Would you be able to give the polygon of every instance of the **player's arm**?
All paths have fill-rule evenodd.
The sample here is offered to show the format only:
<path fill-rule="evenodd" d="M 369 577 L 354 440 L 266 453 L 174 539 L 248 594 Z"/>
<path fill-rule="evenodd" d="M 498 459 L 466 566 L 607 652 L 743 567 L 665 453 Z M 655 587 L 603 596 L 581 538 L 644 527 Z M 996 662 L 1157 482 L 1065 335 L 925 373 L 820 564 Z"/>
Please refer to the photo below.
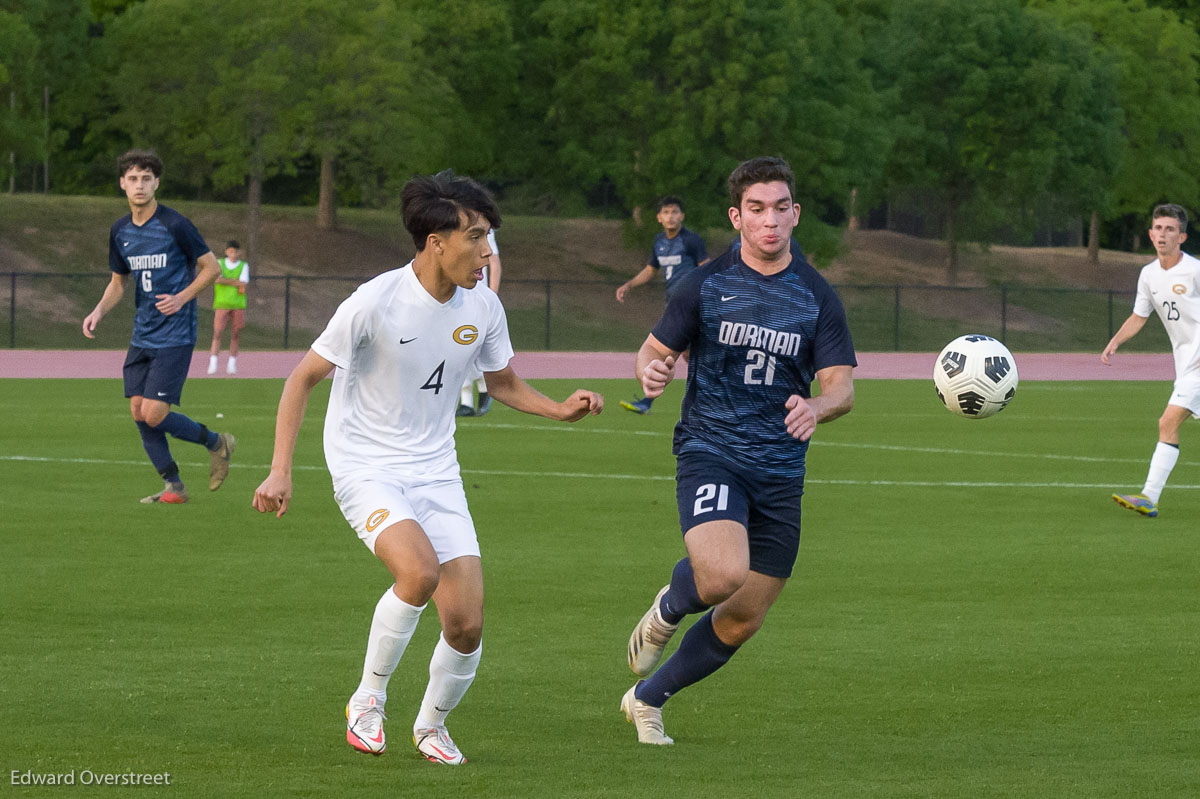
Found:
<path fill-rule="evenodd" d="M 261 512 L 276 512 L 277 518 L 286 513 L 292 494 L 292 462 L 298 433 L 304 417 L 308 399 L 313 388 L 333 371 L 335 365 L 310 349 L 286 380 L 277 413 L 274 449 L 270 473 L 255 491 L 251 507 Z"/>
<path fill-rule="evenodd" d="M 791 395 L 786 402 L 785 428 L 791 437 L 804 441 L 810 438 L 817 424 L 831 421 L 847 413 L 852 409 L 854 400 L 853 377 L 853 367 L 846 365 L 837 365 L 818 370 L 815 375 L 820 388 L 820 394 L 807 400 L 797 394 Z"/>
<path fill-rule="evenodd" d="M 616 297 L 618 301 L 623 303 L 626 296 L 629 290 L 648 283 L 653 277 L 656 269 L 653 265 L 647 264 L 640 272 L 628 281 L 621 285 L 616 291 Z"/>
<path fill-rule="evenodd" d="M 1109 365 L 1111 355 L 1115 354 L 1119 346 L 1135 336 L 1144 326 L 1148 318 L 1135 313 L 1130 315 L 1114 335 L 1102 353 L 1101 359 L 1104 364 Z"/>
<path fill-rule="evenodd" d="M 557 402 L 540 393 L 516 374 L 510 365 L 499 371 L 483 373 L 489 395 L 502 403 L 519 411 L 560 421 L 575 422 L 589 414 L 599 414 L 603 408 L 603 398 L 600 394 L 583 389 L 577 390 L 563 402 Z"/>
<path fill-rule="evenodd" d="M 83 334 L 89 338 L 95 339 L 95 330 L 102 318 L 118 304 L 122 297 L 130 275 L 113 272 L 109 283 L 106 287 L 101 299 L 91 313 L 83 320 L 82 327 Z"/>
<path fill-rule="evenodd" d="M 636 358 L 635 377 L 641 382 L 645 396 L 651 399 L 659 397 L 674 377 L 675 365 L 680 352 L 667 347 L 651 333 L 640 348 Z"/>
<path fill-rule="evenodd" d="M 499 291 L 502 269 L 501 260 L 498 253 L 494 252 L 489 257 L 489 274 L 488 287 L 495 292 Z"/>
<path fill-rule="evenodd" d="M 175 314 L 202 291 L 212 285 L 221 274 L 219 263 L 210 250 L 197 259 L 198 272 L 191 284 L 177 294 L 156 294 L 156 308 L 165 315 L 169 316 Z"/>

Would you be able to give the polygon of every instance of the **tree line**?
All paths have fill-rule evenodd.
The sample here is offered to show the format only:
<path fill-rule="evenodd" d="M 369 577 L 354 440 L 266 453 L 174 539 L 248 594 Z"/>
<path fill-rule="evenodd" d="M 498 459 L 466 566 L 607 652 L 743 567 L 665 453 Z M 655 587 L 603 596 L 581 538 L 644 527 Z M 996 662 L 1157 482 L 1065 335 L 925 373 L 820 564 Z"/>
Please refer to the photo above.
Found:
<path fill-rule="evenodd" d="M 9 192 L 112 193 L 114 157 L 131 146 L 153 146 L 166 160 L 170 195 L 247 202 L 250 250 L 256 250 L 257 215 L 263 201 L 315 205 L 319 227 L 334 227 L 338 207 L 391 205 L 408 176 L 450 167 L 488 182 L 508 206 L 546 213 L 582 213 L 598 207 L 633 215 L 667 192 L 686 197 L 690 223 L 718 224 L 727 204 L 723 182 L 736 162 L 757 154 L 782 154 L 796 170 L 798 198 L 809 216 L 835 228 L 879 210 L 918 209 L 950 244 L 952 281 L 958 242 L 1029 238 L 1037 231 L 1084 225 L 1089 246 L 1135 247 L 1151 205 L 1168 200 L 1200 211 L 1200 188 L 1194 167 L 1200 154 L 1200 3 L 1190 0 L 438 0 L 0 0 L 0 170 Z"/>

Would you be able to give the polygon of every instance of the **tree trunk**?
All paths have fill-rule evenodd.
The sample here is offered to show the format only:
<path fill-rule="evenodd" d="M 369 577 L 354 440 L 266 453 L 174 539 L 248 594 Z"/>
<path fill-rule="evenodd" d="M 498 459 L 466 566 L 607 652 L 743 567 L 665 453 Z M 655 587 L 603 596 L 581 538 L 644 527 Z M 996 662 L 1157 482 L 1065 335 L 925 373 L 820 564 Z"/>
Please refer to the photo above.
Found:
<path fill-rule="evenodd" d="M 336 226 L 336 202 L 335 197 L 336 159 L 333 155 L 323 155 L 321 161 L 319 192 L 319 199 L 317 213 L 317 228 L 321 230 L 333 230 Z"/>
<path fill-rule="evenodd" d="M 261 224 L 261 214 L 263 183 L 263 171 L 260 159 L 254 159 L 253 170 L 249 181 L 247 202 L 248 208 L 248 228 L 246 258 L 248 263 L 253 264 L 255 269 L 259 268 L 259 244 Z"/>
<path fill-rule="evenodd" d="M 43 90 L 43 163 L 43 182 L 42 189 L 43 193 L 49 193 L 49 162 L 50 140 L 50 124 L 49 111 L 50 97 L 48 85 L 44 85 Z"/>
<path fill-rule="evenodd" d="M 849 195 L 848 212 L 848 231 L 857 231 L 860 227 L 860 221 L 856 215 L 857 209 L 857 188 L 852 188 Z"/>
<path fill-rule="evenodd" d="M 1089 227 L 1087 251 L 1087 261 L 1091 266 L 1099 266 L 1099 243 L 1100 225 L 1098 212 L 1094 211 L 1091 214 Z"/>
<path fill-rule="evenodd" d="M 957 285 L 958 269 L 958 256 L 956 224 L 956 205 L 952 201 L 948 206 L 945 223 L 945 233 L 948 246 L 948 271 L 947 276 L 949 285 L 953 286 Z"/>

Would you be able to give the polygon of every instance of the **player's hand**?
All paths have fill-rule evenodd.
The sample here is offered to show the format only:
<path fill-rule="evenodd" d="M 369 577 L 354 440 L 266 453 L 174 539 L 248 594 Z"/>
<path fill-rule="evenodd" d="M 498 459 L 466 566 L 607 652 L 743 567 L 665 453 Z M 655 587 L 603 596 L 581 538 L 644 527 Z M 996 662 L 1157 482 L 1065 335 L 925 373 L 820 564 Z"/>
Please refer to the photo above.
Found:
<path fill-rule="evenodd" d="M 617 288 L 616 293 L 615 292 L 617 301 L 623 303 L 628 292 L 629 288 L 628 284 L 623 284 Z"/>
<path fill-rule="evenodd" d="M 182 308 L 184 303 L 179 300 L 177 295 L 169 294 L 160 294 L 156 295 L 157 301 L 155 306 L 164 316 L 170 316 L 176 313 Z"/>
<path fill-rule="evenodd" d="M 589 415 L 596 415 L 602 412 L 604 404 L 604 398 L 598 393 L 581 389 L 576 391 L 562 403 L 566 411 L 561 421 L 575 422 Z"/>
<path fill-rule="evenodd" d="M 1101 354 L 1101 360 L 1103 364 L 1110 365 L 1110 356 L 1115 354 L 1117 348 L 1110 343 Z"/>
<path fill-rule="evenodd" d="M 803 441 L 808 441 L 816 427 L 817 421 L 816 416 L 808 402 L 803 397 L 794 394 L 790 396 L 786 402 L 784 407 L 789 410 L 784 419 L 787 431 L 793 438 Z"/>
<path fill-rule="evenodd" d="M 275 512 L 278 519 L 286 513 L 292 494 L 292 482 L 289 476 L 278 474 L 273 470 L 255 491 L 251 507 L 260 512 Z"/>
<path fill-rule="evenodd" d="M 95 310 L 83 319 L 82 327 L 82 331 L 85 336 L 90 339 L 94 339 L 95 335 L 94 331 L 98 325 L 102 316 L 98 311 Z"/>
<path fill-rule="evenodd" d="M 647 398 L 654 399 L 661 396 L 667 384 L 673 379 L 676 360 L 675 356 L 668 356 L 665 360 L 653 359 L 643 369 L 641 380 L 644 394 Z"/>

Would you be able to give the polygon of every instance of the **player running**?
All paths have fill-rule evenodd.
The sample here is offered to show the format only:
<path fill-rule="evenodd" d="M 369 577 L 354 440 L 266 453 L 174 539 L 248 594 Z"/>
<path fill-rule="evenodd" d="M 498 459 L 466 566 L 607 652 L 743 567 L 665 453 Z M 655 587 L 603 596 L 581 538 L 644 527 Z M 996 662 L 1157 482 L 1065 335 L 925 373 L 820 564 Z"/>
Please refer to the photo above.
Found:
<path fill-rule="evenodd" d="M 1180 427 L 1188 417 L 1200 418 L 1200 260 L 1182 252 L 1181 246 L 1187 239 L 1187 213 L 1180 205 L 1164 204 L 1154 207 L 1149 235 L 1158 255 L 1157 259 L 1143 267 L 1140 273 L 1133 311 L 1104 349 L 1101 359 L 1107 365 L 1119 346 L 1135 336 L 1144 326 L 1152 311 L 1157 313 L 1171 341 L 1174 358 L 1176 377 L 1171 395 L 1158 423 L 1158 442 L 1152 456 L 1146 480 L 1141 494 L 1113 494 L 1112 498 L 1120 505 L 1148 517 L 1158 516 L 1158 502 L 1171 472 L 1179 458 Z"/>
<path fill-rule="evenodd" d="M 673 744 L 663 727 L 662 707 L 673 694 L 717 671 L 759 629 L 792 572 L 798 550 L 806 450 L 815 426 L 850 412 L 853 402 L 852 370 L 856 361 L 842 305 L 829 284 L 791 248 L 790 236 L 800 214 L 790 165 L 780 158 L 756 158 L 739 165 L 729 178 L 731 220 L 743 242 L 686 278 L 637 355 L 637 373 L 648 397 L 658 397 L 672 378 L 677 357 L 690 348 L 689 374 L 673 449 L 677 457 L 677 502 L 687 553 L 634 630 L 627 650 L 629 667 L 642 679 L 623 696 L 620 707 L 644 744 Z M 688 630 L 675 653 L 655 671 L 669 641 L 686 615 L 709 611 Z M 809 387 L 815 377 L 822 391 L 814 398 Z"/>
<path fill-rule="evenodd" d="M 513 355 L 504 312 L 497 296 L 480 281 L 490 253 L 486 233 L 501 222 L 491 196 L 476 181 L 447 172 L 413 178 L 402 191 L 402 217 L 418 251 L 412 263 L 366 282 L 338 308 L 330 323 L 286 381 L 278 411 L 271 472 L 254 493 L 253 508 L 285 514 L 292 494 L 291 472 L 294 449 L 309 394 L 331 372 L 335 373 L 324 427 L 324 448 L 336 499 L 348 523 L 389 570 L 395 581 L 375 606 L 360 683 L 347 704 L 347 742 L 362 752 L 381 755 L 386 745 L 383 727 L 387 685 L 430 598 L 436 605 L 442 632 L 429 665 L 430 679 L 413 727 L 413 742 L 420 754 L 434 762 L 456 766 L 467 761 L 446 730 L 445 720 L 472 684 L 480 658 L 483 620 L 483 580 L 479 546 L 462 485 L 453 436 L 460 387 L 474 368 L 482 370 L 491 397 L 520 411 L 572 423 L 603 408 L 601 395 L 580 389 L 560 403 L 543 396 L 518 377 L 508 363 Z"/>
<path fill-rule="evenodd" d="M 170 405 L 180 403 L 197 337 L 198 322 L 196 296 L 214 282 L 220 273 L 219 263 L 194 226 L 185 216 L 157 202 L 155 196 L 163 169 L 162 161 L 152 151 L 130 150 L 117 161 L 119 184 L 127 198 L 131 212 L 116 222 L 110 230 L 109 251 L 111 279 L 95 309 L 81 323 L 84 336 L 94 338 L 99 321 L 120 302 L 132 274 L 135 287 L 135 317 L 132 338 L 123 369 L 125 394 L 149 459 L 165 483 L 162 491 L 142 499 L 142 503 L 183 504 L 189 497 L 165 435 L 206 447 L 210 454 L 209 490 L 217 490 L 226 478 L 235 441 L 230 433 L 216 433 L 180 412 L 171 412 Z"/>

